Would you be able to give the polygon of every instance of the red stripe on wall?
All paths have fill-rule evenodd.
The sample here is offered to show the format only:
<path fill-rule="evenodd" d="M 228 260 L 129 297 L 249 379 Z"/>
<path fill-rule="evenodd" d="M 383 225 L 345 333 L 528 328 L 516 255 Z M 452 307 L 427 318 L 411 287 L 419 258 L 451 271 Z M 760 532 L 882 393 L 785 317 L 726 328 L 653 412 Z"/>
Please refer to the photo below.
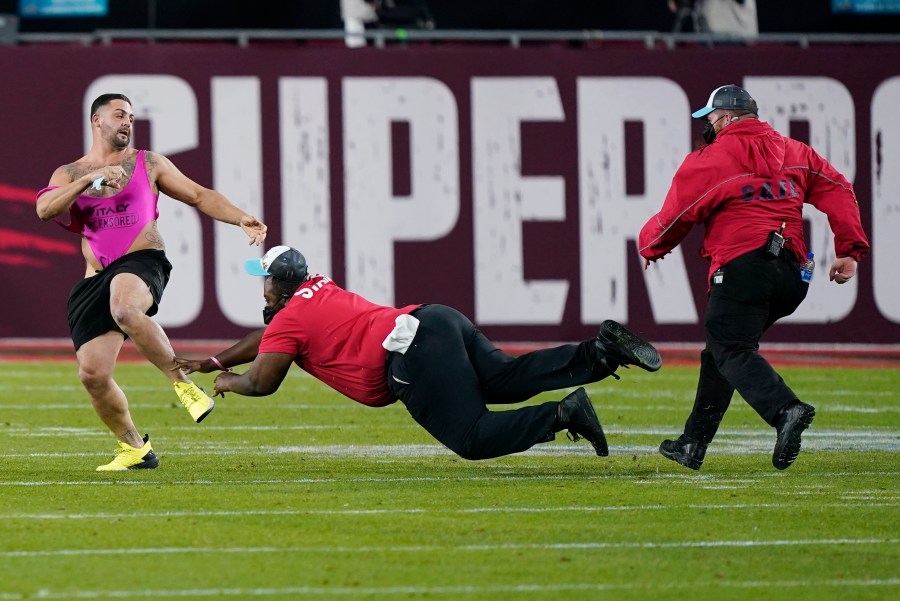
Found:
<path fill-rule="evenodd" d="M 32 251 L 64 254 L 69 255 L 77 254 L 79 251 L 77 245 L 73 243 L 62 242 L 54 239 L 34 234 L 24 233 L 9 229 L 4 228 L 0 228 L 0 250 L 19 250 L 26 249 Z M 12 256 L 9 253 L 4 256 Z"/>
<path fill-rule="evenodd" d="M 35 198 L 36 190 L 26 188 L 22 188 L 0 183 L 0 201 L 22 202 L 31 203 L 35 203 Z"/>

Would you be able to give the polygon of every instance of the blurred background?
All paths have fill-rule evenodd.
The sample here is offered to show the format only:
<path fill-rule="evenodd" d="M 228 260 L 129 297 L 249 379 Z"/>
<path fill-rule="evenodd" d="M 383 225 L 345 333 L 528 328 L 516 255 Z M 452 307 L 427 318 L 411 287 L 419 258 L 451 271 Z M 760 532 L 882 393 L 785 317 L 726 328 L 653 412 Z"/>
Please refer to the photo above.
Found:
<path fill-rule="evenodd" d="M 51 12 L 39 15 L 39 5 L 70 7 L 79 2 L 40 0 L 0 0 L 0 12 L 21 16 L 20 29 L 24 32 L 84 32 L 98 29 L 143 28 L 178 29 L 236 28 L 285 29 L 333 29 L 342 27 L 340 0 L 288 0 L 263 2 L 250 0 L 94 0 L 95 4 L 107 6 L 104 16 L 53 17 Z M 675 20 L 666 0 L 508 0 L 488 3 L 482 0 L 384 0 L 369 3 L 398 22 L 425 10 L 431 15 L 434 27 L 447 30 L 476 29 L 670 31 Z M 900 33 L 900 8 L 895 0 L 755 0 L 760 32 L 794 32 L 817 33 Z"/>

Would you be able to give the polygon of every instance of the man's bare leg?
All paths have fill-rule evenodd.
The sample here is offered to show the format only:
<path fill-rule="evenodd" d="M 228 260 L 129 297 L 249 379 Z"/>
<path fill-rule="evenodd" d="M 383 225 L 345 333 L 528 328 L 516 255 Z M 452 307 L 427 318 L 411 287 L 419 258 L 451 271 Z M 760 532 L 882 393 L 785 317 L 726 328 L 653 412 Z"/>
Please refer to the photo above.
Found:
<path fill-rule="evenodd" d="M 112 279 L 110 289 L 110 307 L 112 316 L 121 329 L 134 343 L 139 352 L 161 371 L 172 382 L 186 382 L 190 381 L 181 369 L 175 369 L 175 353 L 167 336 L 159 324 L 145 314 L 152 305 L 153 300 L 148 286 L 139 276 L 129 273 L 119 273 Z"/>
<path fill-rule="evenodd" d="M 79 365 L 79 378 L 90 396 L 95 412 L 117 439 L 135 448 L 142 448 L 144 443 L 132 420 L 125 395 L 113 378 L 116 360 L 125 339 L 120 332 L 109 332 L 82 345 L 76 353 Z"/>
<path fill-rule="evenodd" d="M 204 391 L 190 381 L 182 369 L 176 366 L 174 351 L 165 333 L 157 323 L 145 314 L 152 305 L 152 296 L 147 285 L 138 276 L 128 273 L 120 273 L 113 277 L 110 286 L 110 305 L 111 315 L 119 326 L 134 342 L 137 349 L 169 379 L 179 400 L 196 423 L 200 423 L 213 410 L 215 403 Z"/>

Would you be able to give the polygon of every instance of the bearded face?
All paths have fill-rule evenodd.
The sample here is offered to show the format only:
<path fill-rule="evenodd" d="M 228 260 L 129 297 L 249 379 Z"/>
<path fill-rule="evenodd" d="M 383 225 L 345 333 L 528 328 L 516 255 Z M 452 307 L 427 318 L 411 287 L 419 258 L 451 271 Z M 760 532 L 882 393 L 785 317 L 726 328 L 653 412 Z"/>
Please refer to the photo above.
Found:
<path fill-rule="evenodd" d="M 134 117 L 130 104 L 124 100 L 115 99 L 100 109 L 95 116 L 95 125 L 99 127 L 101 138 L 117 149 L 125 149 L 129 144 L 131 139 Z"/>

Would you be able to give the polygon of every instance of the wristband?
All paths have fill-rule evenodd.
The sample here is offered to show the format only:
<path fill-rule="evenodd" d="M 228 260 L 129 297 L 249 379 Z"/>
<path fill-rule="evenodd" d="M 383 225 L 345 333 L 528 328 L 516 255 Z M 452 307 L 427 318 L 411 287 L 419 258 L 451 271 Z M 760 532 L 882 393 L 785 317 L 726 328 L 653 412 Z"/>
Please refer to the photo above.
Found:
<path fill-rule="evenodd" d="M 214 356 L 210 356 L 209 358 L 219 370 L 224 371 L 230 371 L 230 368 L 228 368 L 224 367 L 222 363 Z"/>
<path fill-rule="evenodd" d="M 101 186 L 103 185 L 104 179 L 103 177 L 100 177 L 93 180 L 92 185 L 91 187 L 96 190 L 101 190 Z"/>

